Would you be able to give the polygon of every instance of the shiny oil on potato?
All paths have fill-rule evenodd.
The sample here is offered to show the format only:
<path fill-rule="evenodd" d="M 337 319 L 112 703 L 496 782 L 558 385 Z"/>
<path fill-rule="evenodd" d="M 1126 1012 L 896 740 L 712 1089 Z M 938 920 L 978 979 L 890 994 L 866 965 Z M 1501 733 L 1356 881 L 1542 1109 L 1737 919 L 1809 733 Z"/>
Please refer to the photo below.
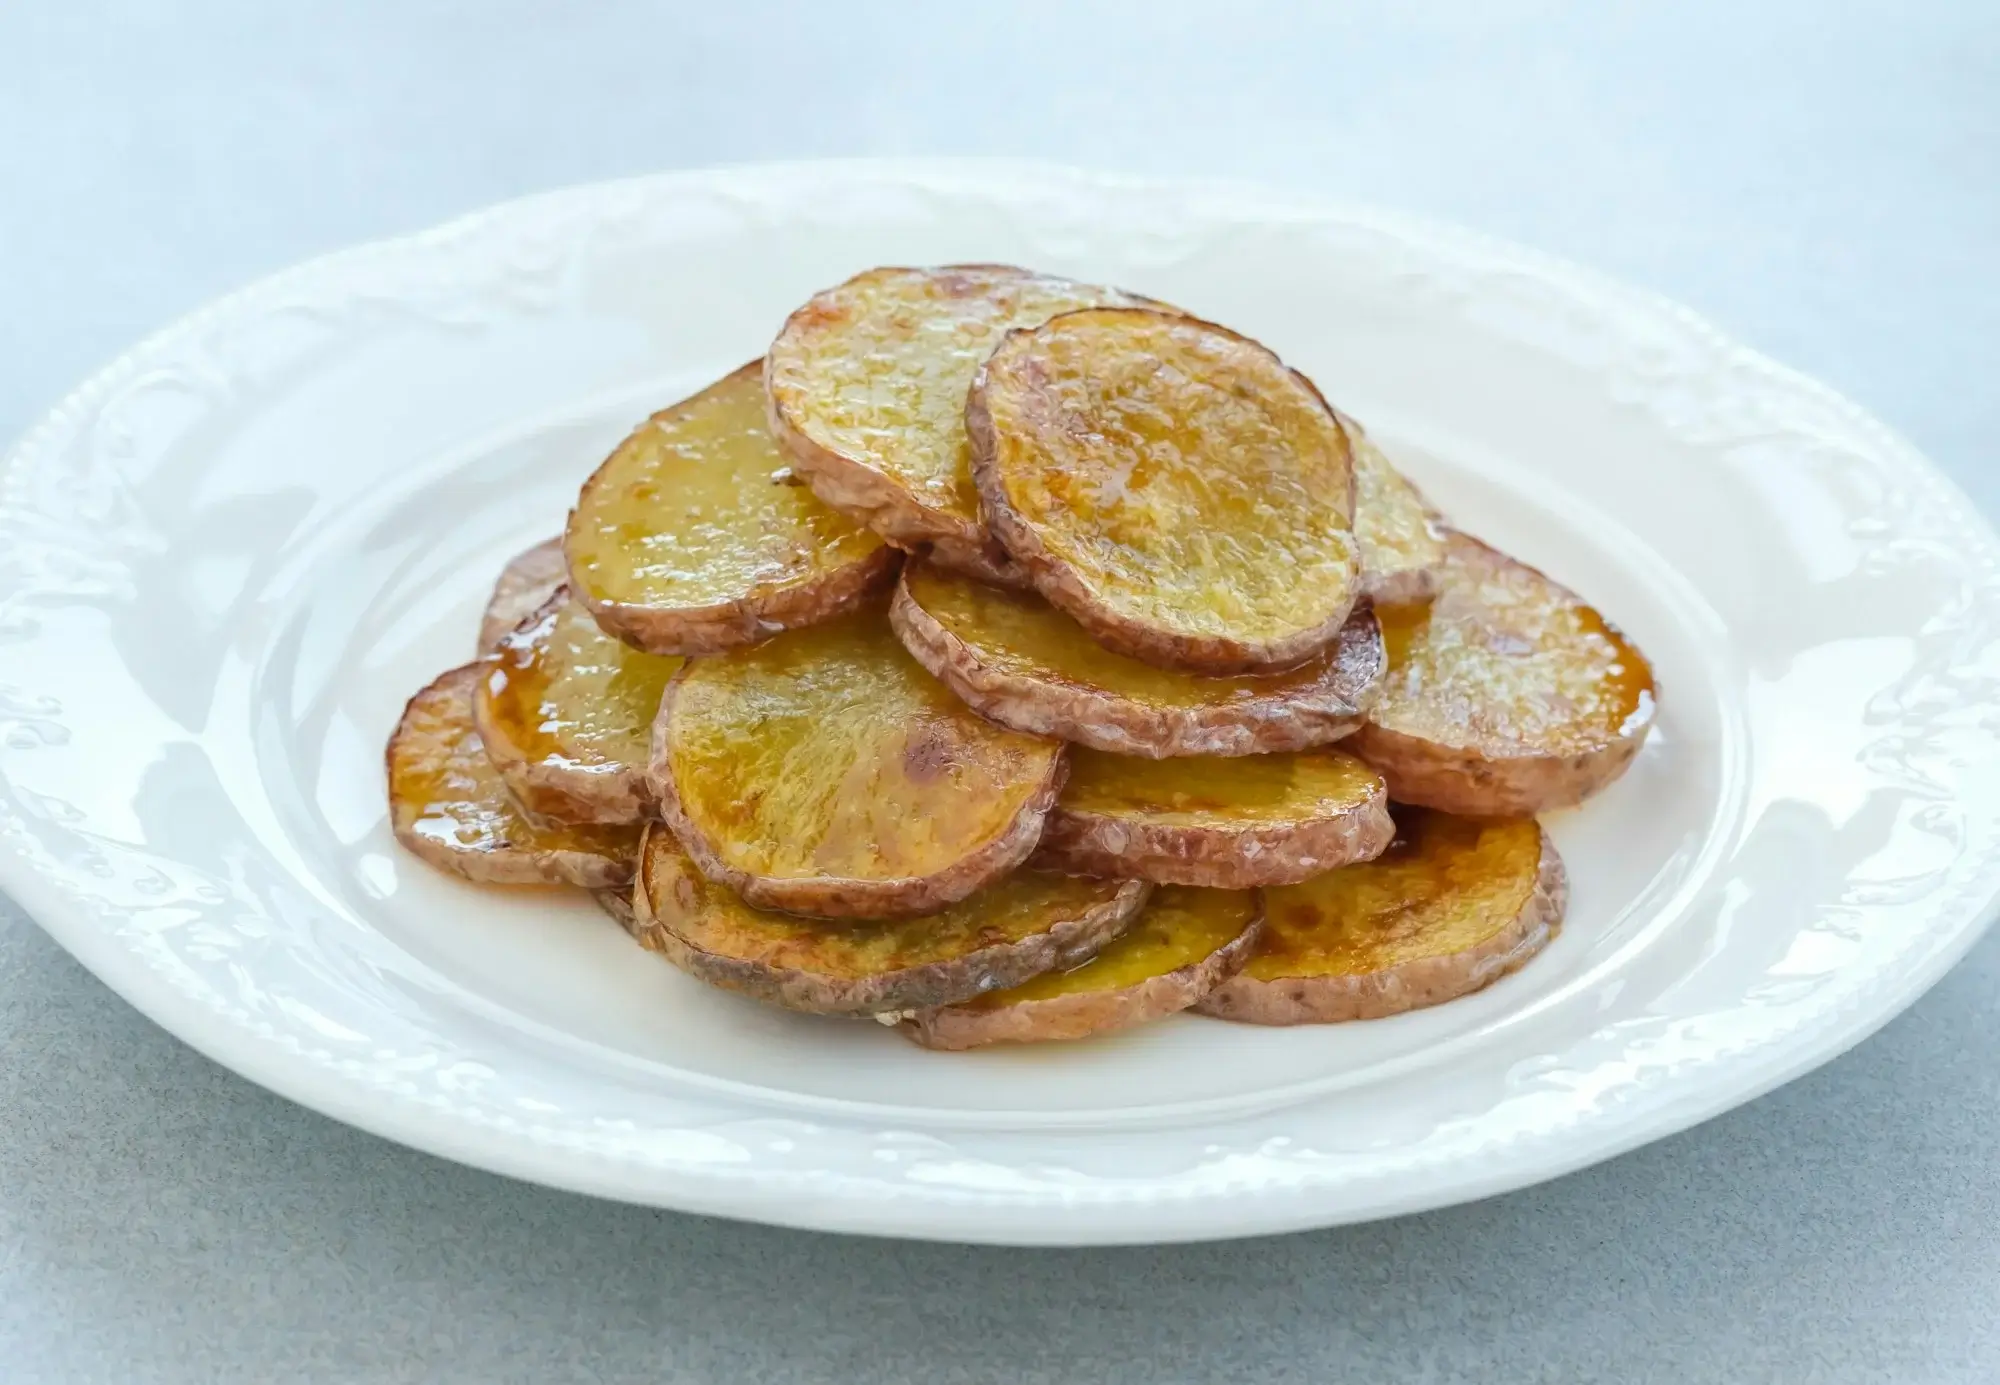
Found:
<path fill-rule="evenodd" d="M 411 699 L 387 747 L 386 762 L 392 828 L 399 843 L 430 864 L 472 880 L 492 884 L 571 884 L 591 889 L 614 888 L 632 879 L 639 836 L 637 826 L 574 826 L 538 823 L 522 812 L 484 752 L 472 721 L 472 695 L 485 665 L 469 664 L 443 674 Z"/>
<path fill-rule="evenodd" d="M 1568 882 L 1553 844 L 1533 819 L 1474 819 L 1419 809 L 1397 809 L 1397 837 L 1377 859 L 1265 892 L 1267 920 L 1263 939 L 1244 969 L 1202 1000 L 1202 1013 L 1245 1022 L 1281 1025 L 1376 1018 L 1438 1004 L 1477 990 L 1529 961 L 1555 935 L 1566 907 Z"/>
<path fill-rule="evenodd" d="M 1383 694 L 1349 747 L 1385 774 L 1392 799 L 1460 814 L 1526 815 L 1574 805 L 1605 787 L 1626 770 L 1651 728 L 1655 707 L 1652 671 L 1642 652 L 1582 599 L 1537 571 L 1463 534 L 1452 533 L 1438 596 L 1428 606 L 1380 608 L 1390 667 Z"/>
<path fill-rule="evenodd" d="M 654 806 L 646 775 L 651 730 L 665 685 L 684 662 L 679 656 L 648 655 L 603 632 L 588 610 L 562 590 L 499 642 L 475 692 L 474 719 L 487 754 L 517 799 L 542 818 L 578 822 L 630 823 L 645 820 Z"/>
<path fill-rule="evenodd" d="M 799 479 L 768 431 L 760 363 L 753 363 L 641 424 L 586 481 L 563 536 L 571 589 L 605 629 L 654 654 L 697 654 L 749 644 L 830 617 L 865 601 L 893 579 L 897 556 L 875 534 L 824 504 Z"/>
<path fill-rule="evenodd" d="M 1063 778 L 1063 744 L 1003 728 L 976 715 L 920 667 L 898 643 L 879 609 L 870 609 L 752 648 L 692 661 L 670 682 L 662 703 L 651 776 L 666 819 L 703 871 L 758 906 L 840 918 L 902 916 L 938 910 L 1006 874 L 1031 852 Z"/>
<path fill-rule="evenodd" d="M 988 524 L 1044 596 L 1106 646 L 1149 663 L 1207 673 L 1266 671 L 1295 665 L 1333 640 L 1360 594 L 1359 551 L 1352 532 L 1355 486 L 1348 435 L 1315 387 L 1264 347 L 1212 323 L 1141 308 L 1100 308 L 1064 314 L 1033 330 L 1011 332 L 980 371 L 966 405 L 975 479 Z"/>
<path fill-rule="evenodd" d="M 1000 265 L 956 265 L 937 268 L 877 268 L 814 296 L 789 318 L 767 354 L 767 382 L 774 429 L 822 498 L 905 548 L 929 552 L 940 562 L 996 582 L 1022 580 L 981 522 L 964 421 L 967 393 L 977 369 L 1009 329 L 1036 326 L 1056 314 L 1092 306 L 1150 302 L 1118 291 Z"/>

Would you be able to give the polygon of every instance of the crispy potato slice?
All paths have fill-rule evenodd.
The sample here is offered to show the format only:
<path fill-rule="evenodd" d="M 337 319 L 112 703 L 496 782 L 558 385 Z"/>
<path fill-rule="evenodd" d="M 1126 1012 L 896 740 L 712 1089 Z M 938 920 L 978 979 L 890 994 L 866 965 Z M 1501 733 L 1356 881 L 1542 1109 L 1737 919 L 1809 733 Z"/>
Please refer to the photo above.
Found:
<path fill-rule="evenodd" d="M 1168 670 L 1105 649 L 1070 619 L 1033 594 L 1001 590 L 914 560 L 907 566 L 891 607 L 891 622 L 911 655 L 974 709 L 995 722 L 1031 733 L 1055 736 L 1113 754 L 1149 757 L 1228 756 L 1298 750 L 1329 743 L 1357 729 L 1379 690 L 1387 661 L 1373 615 L 1365 607 L 1353 613 L 1331 645 L 1292 670 L 1266 675 L 1203 676 Z"/>
<path fill-rule="evenodd" d="M 655 655 L 708 653 L 760 641 L 781 631 L 819 622 L 861 603 L 892 581 L 898 556 L 878 536 L 823 503 L 799 479 L 769 433 L 759 364 L 754 362 L 640 425 L 586 481 L 563 536 L 571 588 L 607 631 Z"/>
<path fill-rule="evenodd" d="M 485 663 L 465 665 L 441 675 L 410 700 L 387 746 L 386 763 L 392 827 L 399 842 L 430 864 L 476 881 L 498 884 L 566 883 L 593 889 L 616 887 L 632 879 L 639 836 L 637 827 L 543 825 L 531 820 L 516 804 L 482 748 L 472 720 L 471 700 Z"/>
<path fill-rule="evenodd" d="M 1475 991 L 1523 965 L 1544 947 L 1560 926 L 1567 901 L 1567 875 L 1552 842 L 1533 819 L 1474 819 L 1410 808 L 1399 811 L 1397 840 L 1378 859 L 1265 893 L 1267 924 L 1263 940 L 1243 971 L 1207 995 L 1198 1008 L 1207 1015 L 1253 1023 L 1282 1025 L 1376 1018 L 1435 1005 Z"/>
<path fill-rule="evenodd" d="M 1652 669 L 1640 651 L 1581 598 L 1538 572 L 1461 533 L 1450 534 L 1439 596 L 1428 606 L 1380 609 L 1391 669 L 1385 691 L 1349 748 L 1383 772 L 1393 799 L 1466 815 L 1528 815 L 1575 804 L 1604 788 L 1627 768 L 1650 729 L 1656 710 Z"/>
<path fill-rule="evenodd" d="M 474 696 L 474 721 L 487 754 L 518 801 L 540 818 L 562 822 L 632 823 L 649 817 L 655 803 L 646 776 L 651 730 L 666 683 L 685 660 L 640 652 L 602 631 L 586 608 L 572 600 L 564 587 L 500 642 Z"/>
<path fill-rule="evenodd" d="M 1445 525 L 1416 486 L 1403 476 L 1353 419 L 1340 415 L 1353 451 L 1356 490 L 1354 530 L 1360 553 L 1362 592 L 1379 605 L 1424 602 L 1434 597 L 1445 558 Z"/>
<path fill-rule="evenodd" d="M 1239 757 L 1151 760 L 1073 749 L 1066 786 L 1049 817 L 1034 861 L 1038 866 L 1084 874 L 1231 890 L 1292 883 L 1380 854 L 1394 835 L 1382 776 L 1352 757 L 1335 750 Z"/>
<path fill-rule="evenodd" d="M 632 888 L 609 888 L 590 891 L 593 899 L 606 914 L 616 921 L 630 934 L 643 942 L 642 925 L 634 906 L 634 892 Z"/>
<path fill-rule="evenodd" d="M 996 1043 L 1075 1039 L 1145 1023 L 1189 1008 L 1243 966 L 1253 953 L 1263 926 L 1262 906 L 1257 892 L 1162 886 L 1123 935 L 1106 945 L 1094 958 L 1070 970 L 1048 972 L 1011 989 L 990 992 L 968 1001 L 920 1011 L 898 1025 L 907 1036 L 927 1048 L 960 1050 Z"/>
<path fill-rule="evenodd" d="M 966 405 L 975 479 L 989 526 L 1046 598 L 1109 648 L 1158 665 L 1214 674 L 1281 669 L 1307 659 L 1335 637 L 1359 596 L 1359 550 L 1351 529 L 1356 486 L 1348 436 L 1314 385 L 1261 346 L 1213 323 L 1145 309 L 1101 308 L 1067 313 L 1031 330 L 1012 331 L 980 370 Z"/>
<path fill-rule="evenodd" d="M 1001 265 L 956 265 L 937 268 L 877 268 L 818 294 L 790 316 L 766 357 L 766 375 L 773 429 L 822 498 L 904 548 L 930 552 L 939 562 L 988 580 L 1019 585 L 1025 580 L 985 530 L 971 473 L 964 405 L 975 371 L 1008 329 L 1039 324 L 1058 313 L 1095 305 L 1150 303 L 1133 295 Z"/>
<path fill-rule="evenodd" d="M 495 584 L 481 618 L 477 650 L 481 655 L 493 652 L 503 638 L 531 614 L 541 607 L 566 580 L 566 567 L 560 535 L 536 545 L 516 555 L 506 564 Z"/>
<path fill-rule="evenodd" d="M 691 662 L 668 684 L 655 734 L 651 776 L 665 818 L 703 871 L 756 905 L 821 916 L 881 918 L 933 912 L 1000 878 L 1028 857 L 1062 782 L 1063 744 L 999 727 L 976 716 L 904 652 L 878 609 L 869 609 L 756 647 Z"/>
<path fill-rule="evenodd" d="M 1078 966 L 1123 932 L 1140 909 L 1151 887 L 1142 882 L 1090 880 L 1034 871 L 1017 872 L 936 914 L 917 919 L 832 921 L 759 910 L 703 875 L 668 830 L 654 826 L 647 837 L 634 901 L 639 915 L 634 931 L 642 943 L 698 978 L 786 1008 L 826 1014 L 876 1014 L 957 1002 L 1057 969 Z"/>

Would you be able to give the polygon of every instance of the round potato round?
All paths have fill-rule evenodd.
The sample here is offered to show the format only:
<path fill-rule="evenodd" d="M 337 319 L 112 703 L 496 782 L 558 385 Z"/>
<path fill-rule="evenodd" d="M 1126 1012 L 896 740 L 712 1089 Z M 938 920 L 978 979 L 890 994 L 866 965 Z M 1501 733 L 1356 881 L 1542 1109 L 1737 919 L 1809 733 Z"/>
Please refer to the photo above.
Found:
<path fill-rule="evenodd" d="M 1067 785 L 1048 819 L 1034 863 L 1074 873 L 1227 889 L 1289 884 L 1380 854 L 1394 835 L 1382 776 L 1359 761 L 1335 750 L 1227 758 L 1148 760 L 1073 749 Z"/>
<path fill-rule="evenodd" d="M 1536 570 L 1462 534 L 1450 534 L 1438 597 L 1428 606 L 1379 608 L 1390 658 L 1385 690 L 1349 747 L 1383 773 L 1392 799 L 1461 814 L 1500 816 L 1529 815 L 1577 804 L 1622 775 L 1650 731 L 1656 708 L 1652 670 L 1642 653 L 1582 599 Z"/>
<path fill-rule="evenodd" d="M 1095 305 L 1151 302 L 1129 294 L 1000 265 L 958 265 L 935 268 L 871 269 L 815 296 L 791 315 L 766 355 L 766 376 L 773 430 L 823 499 L 905 549 L 928 552 L 939 562 L 990 581 L 1021 585 L 1025 580 L 983 525 L 972 479 L 964 416 L 967 393 L 977 369 L 1008 329 L 1039 324 L 1058 313 Z"/>
<path fill-rule="evenodd" d="M 499 575 L 482 615 L 477 650 L 482 655 L 492 652 L 504 637 L 544 604 L 566 580 L 567 570 L 560 536 L 528 548 L 509 561 Z"/>
<path fill-rule="evenodd" d="M 666 683 L 684 662 L 679 656 L 648 655 L 603 632 L 586 609 L 562 588 L 499 643 L 474 697 L 474 721 L 487 754 L 518 801 L 540 818 L 568 822 L 632 823 L 649 818 L 655 805 L 646 774 L 651 730 Z"/>
<path fill-rule="evenodd" d="M 900 920 L 824 920 L 760 910 L 705 877 L 668 831 L 655 826 L 647 836 L 634 902 L 640 915 L 633 929 L 643 944 L 702 980 L 790 1009 L 823 1014 L 878 1014 L 952 1003 L 1011 986 L 1045 972 L 1079 966 L 1120 934 L 1142 907 L 1150 887 L 1141 882 L 1089 880 L 1032 871 L 1018 872 L 933 916 Z"/>
<path fill-rule="evenodd" d="M 1053 736 L 1113 754 L 1144 757 L 1231 756 L 1299 750 L 1325 744 L 1357 730 L 1380 688 L 1387 661 L 1373 614 L 1363 607 L 1352 614 L 1331 645 L 1292 670 L 1266 675 L 1203 676 L 1160 668 L 1104 648 L 1067 617 L 1033 594 L 1002 590 L 915 560 L 907 566 L 891 607 L 891 624 L 914 657 L 971 707 L 989 719 L 1028 733 Z"/>
<path fill-rule="evenodd" d="M 1265 937 L 1246 967 L 1200 1002 L 1201 1012 L 1221 1018 L 1270 1025 L 1338 1022 L 1382 1017 L 1438 1004 L 1474 992 L 1523 965 L 1541 950 L 1559 929 L 1568 898 L 1565 871 L 1552 842 L 1533 819 L 1474 819 L 1412 809 L 1398 811 L 1398 837 L 1380 858 L 1267 892 Z"/>
<path fill-rule="evenodd" d="M 563 536 L 571 589 L 608 632 L 654 654 L 700 654 L 738 647 L 829 618 L 864 602 L 892 581 L 899 556 L 874 534 L 823 503 L 798 477 L 768 431 L 759 363 L 753 363 L 639 426 L 586 481 Z"/>
<path fill-rule="evenodd" d="M 1378 605 L 1420 603 L 1434 597 L 1445 558 L 1446 526 L 1415 485 L 1403 476 L 1353 419 L 1340 416 L 1352 446 L 1356 483 L 1355 536 L 1360 552 L 1362 592 Z"/>
<path fill-rule="evenodd" d="M 909 657 L 875 608 L 752 648 L 690 662 L 668 685 L 654 733 L 651 778 L 666 820 L 704 872 L 758 906 L 835 918 L 908 916 L 939 910 L 1013 870 L 1032 851 L 1063 779 L 1063 744 L 1003 728 L 978 717 Z"/>
<path fill-rule="evenodd" d="M 472 696 L 486 665 L 476 662 L 444 673 L 410 700 L 386 749 L 386 765 L 392 829 L 399 843 L 430 864 L 474 881 L 497 884 L 570 884 L 592 889 L 617 887 L 632 879 L 639 836 L 638 827 L 574 826 L 537 823 L 521 811 L 485 754 L 472 721 Z"/>
<path fill-rule="evenodd" d="M 1073 969 L 1047 972 L 1021 985 L 961 1003 L 921 1011 L 898 1025 L 903 1033 L 925 1047 L 955 1051 L 992 1044 L 1076 1039 L 1142 1024 L 1189 1008 L 1242 967 L 1253 953 L 1262 929 L 1262 908 L 1257 893 L 1164 886 L 1157 889 L 1131 926 L 1089 961 Z"/>
<path fill-rule="evenodd" d="M 966 406 L 975 480 L 990 528 L 1046 598 L 1108 647 L 1149 663 L 1211 674 L 1282 669 L 1310 657 L 1335 637 L 1359 595 L 1359 556 L 1352 526 L 1355 486 L 1348 436 L 1314 385 L 1258 344 L 1211 323 L 1150 309 L 1104 308 L 1067 313 L 1031 330 L 1012 331 L 978 373 Z"/>

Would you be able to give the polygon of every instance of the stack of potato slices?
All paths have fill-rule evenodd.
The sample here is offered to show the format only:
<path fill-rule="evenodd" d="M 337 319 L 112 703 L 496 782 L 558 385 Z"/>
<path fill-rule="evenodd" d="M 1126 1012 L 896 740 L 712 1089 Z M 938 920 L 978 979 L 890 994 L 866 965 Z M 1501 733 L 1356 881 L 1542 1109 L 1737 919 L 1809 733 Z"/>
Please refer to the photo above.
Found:
<path fill-rule="evenodd" d="M 932 1049 L 1085 1037 L 1187 1010 L 1262 1025 L 1349 1021 L 1433 1005 L 1476 990 L 1535 956 L 1563 922 L 1565 870 L 1535 814 L 1580 803 L 1627 768 L 1653 722 L 1653 675 L 1637 648 L 1571 591 L 1447 524 L 1351 419 L 1258 342 L 1142 296 L 999 265 L 870 270 L 816 296 L 789 317 L 764 357 L 639 425 L 585 484 L 562 536 L 518 556 L 496 582 L 473 662 L 447 672 L 413 697 L 387 748 L 391 818 L 398 839 L 432 865 L 487 884 L 584 887 L 643 944 L 699 979 L 799 1012 L 873 1017 Z"/>

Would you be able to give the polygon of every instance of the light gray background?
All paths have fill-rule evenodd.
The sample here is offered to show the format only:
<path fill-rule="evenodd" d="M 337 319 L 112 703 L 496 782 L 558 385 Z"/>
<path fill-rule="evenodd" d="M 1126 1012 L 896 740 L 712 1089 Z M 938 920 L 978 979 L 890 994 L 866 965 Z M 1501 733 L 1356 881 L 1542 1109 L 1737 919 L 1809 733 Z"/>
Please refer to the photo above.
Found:
<path fill-rule="evenodd" d="M 216 294 L 301 257 L 556 184 L 717 161 L 862 153 L 1021 154 L 1144 171 L 1250 176 L 1433 213 L 1566 255 L 1676 296 L 1873 408 L 2000 512 L 2000 12 L 1989 4 L 1696 3 L 968 6 L 347 3 L 0 0 L 0 436 L 9 436 L 128 341 Z M 124 1007 L 0 898 L 0 1380 L 24 1381 L 1197 1381 L 1978 1381 L 2000 1380 L 2000 936 L 1990 940 L 1909 1014 L 1844 1059 L 1747 1109 L 1598 1169 L 1488 1203 L 1373 1226 L 1208 1247 L 1046 1253 L 896 1244 L 775 1231 L 603 1204 L 440 1163 L 290 1106 L 201 1059 Z"/>

